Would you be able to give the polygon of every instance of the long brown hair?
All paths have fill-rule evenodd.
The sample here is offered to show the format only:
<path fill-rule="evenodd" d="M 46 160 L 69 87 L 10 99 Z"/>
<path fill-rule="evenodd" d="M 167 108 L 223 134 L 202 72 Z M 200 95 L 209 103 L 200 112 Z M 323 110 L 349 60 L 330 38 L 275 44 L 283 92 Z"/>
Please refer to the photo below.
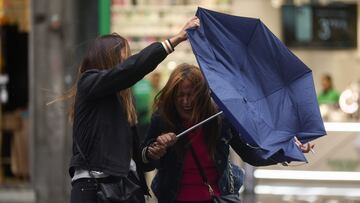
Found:
<path fill-rule="evenodd" d="M 171 74 L 166 84 L 156 97 L 154 103 L 154 110 L 158 112 L 165 122 L 170 126 L 174 128 L 179 121 L 179 115 L 177 111 L 174 111 L 175 107 L 176 96 L 179 89 L 179 84 L 185 80 L 188 80 L 193 86 L 194 91 L 193 96 L 194 100 L 192 113 L 191 118 L 191 123 L 195 124 L 209 117 L 214 114 L 218 111 L 210 96 L 210 91 L 206 82 L 199 68 L 193 65 L 184 63 L 177 66 Z M 212 158 L 214 158 L 216 144 L 219 134 L 218 130 L 219 128 L 219 122 L 217 118 L 203 125 L 203 131 L 206 137 L 205 140 L 207 147 Z"/>
<path fill-rule="evenodd" d="M 86 71 L 90 69 L 97 69 L 101 70 L 114 68 L 117 64 L 121 63 L 131 55 L 130 47 L 127 40 L 121 36 L 115 33 L 113 33 L 108 35 L 104 35 L 96 38 L 92 44 L 89 47 L 81 63 L 78 74 L 78 80 L 82 74 Z M 128 122 L 132 125 L 135 125 L 137 121 L 136 111 L 133 103 L 133 99 L 130 88 L 118 92 L 124 106 L 126 112 Z M 71 103 L 69 110 L 69 117 L 72 122 L 74 115 L 74 110 L 75 98 L 77 91 L 77 81 L 76 84 L 63 96 L 56 100 L 60 100 L 69 99 Z"/>

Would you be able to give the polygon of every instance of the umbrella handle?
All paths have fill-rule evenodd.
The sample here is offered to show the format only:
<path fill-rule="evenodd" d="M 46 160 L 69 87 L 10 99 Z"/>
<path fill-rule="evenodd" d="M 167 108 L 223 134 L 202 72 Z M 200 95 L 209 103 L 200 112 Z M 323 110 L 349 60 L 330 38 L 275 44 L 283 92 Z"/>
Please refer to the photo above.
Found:
<path fill-rule="evenodd" d="M 190 131 L 209 121 L 214 118 L 222 114 L 224 112 L 222 111 L 221 111 L 217 113 L 198 123 L 199 124 L 196 124 L 182 132 L 176 135 L 176 138 L 178 138 Z"/>

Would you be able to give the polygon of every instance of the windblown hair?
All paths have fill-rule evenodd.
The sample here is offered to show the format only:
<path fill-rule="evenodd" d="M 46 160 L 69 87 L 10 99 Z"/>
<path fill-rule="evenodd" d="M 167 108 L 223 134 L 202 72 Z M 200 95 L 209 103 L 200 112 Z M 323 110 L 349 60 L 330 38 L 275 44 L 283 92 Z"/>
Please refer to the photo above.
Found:
<path fill-rule="evenodd" d="M 154 105 L 154 110 L 158 112 L 164 121 L 170 126 L 174 128 L 179 121 L 181 121 L 180 116 L 176 110 L 175 103 L 180 83 L 188 79 L 193 86 L 193 108 L 191 118 L 189 122 L 195 124 L 209 117 L 218 111 L 210 96 L 210 91 L 206 82 L 199 68 L 193 65 L 184 63 L 177 66 L 171 74 L 165 86 L 164 87 L 155 98 Z M 219 119 L 214 119 L 203 125 L 203 130 L 207 147 L 212 158 L 214 158 L 216 144 L 219 134 Z"/>
<path fill-rule="evenodd" d="M 69 108 L 69 117 L 72 122 L 74 115 L 74 111 L 75 97 L 77 93 L 77 84 L 78 80 L 82 74 L 86 71 L 90 69 L 97 69 L 102 70 L 114 68 L 118 64 L 124 62 L 131 54 L 130 48 L 127 40 L 121 36 L 115 33 L 113 33 L 108 35 L 104 35 L 96 38 L 92 44 L 89 47 L 82 61 L 79 69 L 77 82 L 75 84 L 60 100 L 68 99 L 71 100 L 71 104 Z M 124 106 L 125 112 L 127 116 L 127 119 L 131 126 L 137 124 L 137 118 L 135 108 L 133 103 L 133 99 L 130 88 L 118 92 Z"/>

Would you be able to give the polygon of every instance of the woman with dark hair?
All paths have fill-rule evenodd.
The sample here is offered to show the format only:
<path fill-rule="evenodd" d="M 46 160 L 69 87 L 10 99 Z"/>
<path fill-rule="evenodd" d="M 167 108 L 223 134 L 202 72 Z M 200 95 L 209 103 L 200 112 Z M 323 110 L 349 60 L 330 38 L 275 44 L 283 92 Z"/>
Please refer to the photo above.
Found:
<path fill-rule="evenodd" d="M 191 126 L 219 112 L 210 96 L 210 90 L 199 69 L 195 66 L 187 64 L 180 64 L 172 73 L 167 83 L 157 96 L 154 105 L 155 109 L 142 152 L 142 160 L 148 164 L 149 170 L 157 167 L 158 171 L 152 183 L 152 189 L 158 199 L 159 203 L 202 202 L 214 202 L 213 197 L 229 197 L 232 202 L 240 202 L 238 192 L 242 184 L 243 174 L 242 170 L 235 165 L 231 164 L 229 160 L 229 145 L 233 148 L 243 161 L 255 166 L 275 164 L 275 162 L 263 159 L 257 154 L 258 150 L 248 147 L 236 134 L 232 126 L 223 118 L 219 117 L 210 121 L 177 140 L 174 133 L 179 133 Z M 309 152 L 310 145 L 300 145 L 304 152 Z"/>
<path fill-rule="evenodd" d="M 178 34 L 165 41 L 152 43 L 137 54 L 131 56 L 129 45 L 126 39 L 117 34 L 112 34 L 98 37 L 89 48 L 82 61 L 79 72 L 79 78 L 75 86 L 66 97 L 73 100 L 73 104 L 70 110 L 70 114 L 73 119 L 73 152 L 69 170 L 72 180 L 71 203 L 85 202 L 89 203 L 98 201 L 96 194 L 99 189 L 98 184 L 116 182 L 121 178 L 126 177 L 143 188 L 132 198 L 131 202 L 145 202 L 144 196 L 149 194 L 144 178 L 141 162 L 138 138 L 135 127 L 137 120 L 131 93 L 129 88 L 151 71 L 173 51 L 175 46 L 187 39 L 185 29 L 199 27 L 199 20 L 195 17 L 188 21 Z"/>

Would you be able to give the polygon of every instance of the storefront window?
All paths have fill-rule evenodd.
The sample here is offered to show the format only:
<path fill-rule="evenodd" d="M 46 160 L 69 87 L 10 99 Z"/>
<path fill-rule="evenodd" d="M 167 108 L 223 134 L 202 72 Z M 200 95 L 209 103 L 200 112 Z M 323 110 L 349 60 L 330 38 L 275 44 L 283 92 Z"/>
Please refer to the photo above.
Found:
<path fill-rule="evenodd" d="M 0 185 L 16 185 L 29 181 L 29 128 L 28 103 L 29 99 L 28 80 L 28 40 L 29 20 L 28 18 L 29 0 L 12 0 L 10 1 L 4 0 L 0 2 L 0 24 L 1 28 L 0 37 L 1 46 L 0 59 L 0 100 L 1 104 L 0 117 Z"/>

